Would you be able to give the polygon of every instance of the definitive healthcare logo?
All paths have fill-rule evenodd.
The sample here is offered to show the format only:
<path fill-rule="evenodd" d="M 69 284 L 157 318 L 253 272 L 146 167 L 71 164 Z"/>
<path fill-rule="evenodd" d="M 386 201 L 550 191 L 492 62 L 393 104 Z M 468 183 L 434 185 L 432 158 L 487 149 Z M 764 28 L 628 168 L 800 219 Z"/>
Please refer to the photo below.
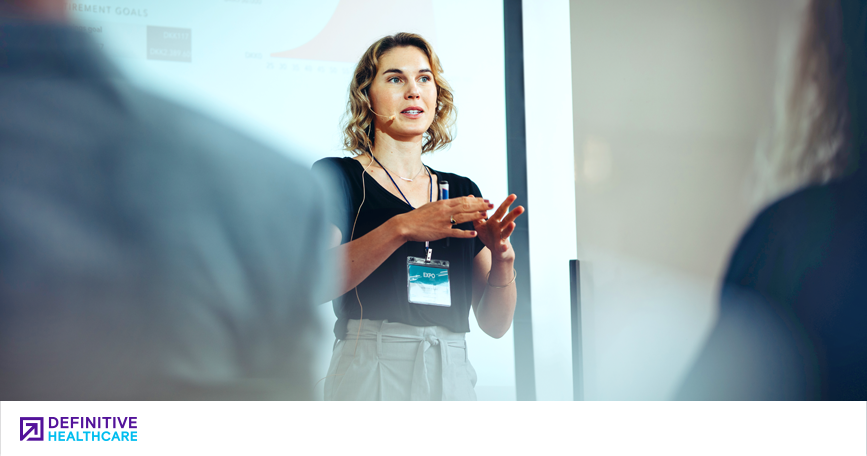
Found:
<path fill-rule="evenodd" d="M 20 417 L 20 441 L 28 440 L 29 441 L 40 441 L 44 440 L 44 421 L 42 417 Z"/>
<path fill-rule="evenodd" d="M 110 442 L 114 441 L 129 442 L 137 442 L 138 434 L 138 428 L 137 417 L 47 417 L 48 427 L 46 440 L 45 417 L 20 417 L 20 441 L 71 441 Z"/>

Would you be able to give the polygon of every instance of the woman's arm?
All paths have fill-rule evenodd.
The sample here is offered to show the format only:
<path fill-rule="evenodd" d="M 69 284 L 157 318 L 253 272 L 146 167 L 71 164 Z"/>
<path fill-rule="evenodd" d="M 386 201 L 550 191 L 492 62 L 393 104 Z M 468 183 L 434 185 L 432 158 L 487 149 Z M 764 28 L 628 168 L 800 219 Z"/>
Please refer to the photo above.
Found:
<path fill-rule="evenodd" d="M 334 256 L 344 264 L 343 281 L 335 298 L 353 289 L 364 280 L 403 244 L 409 241 L 421 242 L 442 239 L 446 237 L 471 238 L 477 236 L 475 231 L 452 229 L 451 218 L 460 223 L 479 220 L 484 217 L 485 211 L 493 206 L 481 199 L 471 196 L 429 203 L 409 212 L 395 216 L 375 229 L 361 237 L 345 244 L 339 245 L 340 237 L 335 233 L 332 243 Z"/>
<path fill-rule="evenodd" d="M 365 279 L 405 242 L 404 237 L 400 230 L 398 215 L 365 235 L 346 244 L 340 244 L 340 238 L 338 233 L 336 241 L 331 253 L 341 264 L 343 275 L 343 279 L 337 290 L 337 296 L 330 297 L 333 299 L 353 289 Z M 339 231 L 336 227 L 332 225 L 333 229 Z"/>
<path fill-rule="evenodd" d="M 514 281 L 514 260 L 491 262 L 491 252 L 488 248 L 484 248 L 475 256 L 473 268 L 473 310 L 480 328 L 487 334 L 495 338 L 500 338 L 507 332 L 511 325 L 516 304 L 517 293 Z M 497 287 L 508 284 L 502 288 L 494 288 L 487 283 Z M 490 278 L 486 277 L 490 270 Z"/>
<path fill-rule="evenodd" d="M 517 299 L 514 265 L 515 253 L 508 238 L 512 233 L 516 225 L 514 221 L 525 210 L 520 206 L 509 212 L 509 207 L 516 200 L 516 195 L 510 195 L 490 218 L 486 220 L 481 219 L 474 222 L 474 227 L 478 230 L 480 239 L 486 246 L 474 259 L 473 270 L 473 294 L 472 305 L 479 327 L 487 334 L 495 338 L 501 338 L 511 326 Z"/>

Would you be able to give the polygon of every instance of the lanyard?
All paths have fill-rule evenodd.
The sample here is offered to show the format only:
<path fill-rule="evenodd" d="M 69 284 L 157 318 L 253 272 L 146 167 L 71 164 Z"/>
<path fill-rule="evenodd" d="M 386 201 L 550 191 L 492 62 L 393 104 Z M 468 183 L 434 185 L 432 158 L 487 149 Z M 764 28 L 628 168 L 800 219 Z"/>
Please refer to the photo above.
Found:
<path fill-rule="evenodd" d="M 375 156 L 371 152 L 371 156 L 375 160 L 380 167 L 384 170 L 391 181 L 400 194 L 409 206 L 415 209 L 402 192 L 386 168 L 383 166 L 381 164 Z M 432 177 L 429 170 L 425 165 L 425 168 L 429 177 L 429 202 L 432 202 Z M 425 248 L 427 252 L 427 262 L 431 262 L 432 250 L 429 246 L 429 242 L 427 240 L 425 243 Z"/>

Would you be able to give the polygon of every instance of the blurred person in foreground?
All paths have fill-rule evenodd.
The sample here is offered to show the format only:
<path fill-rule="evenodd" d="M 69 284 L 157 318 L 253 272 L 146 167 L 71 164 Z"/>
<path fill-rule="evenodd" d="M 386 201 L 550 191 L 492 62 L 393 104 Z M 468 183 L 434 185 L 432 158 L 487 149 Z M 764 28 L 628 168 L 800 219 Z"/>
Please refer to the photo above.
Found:
<path fill-rule="evenodd" d="M 273 399 L 312 399 L 311 364 L 315 335 L 314 302 L 326 280 L 323 195 L 311 172 L 219 123 L 128 86 L 85 34 L 67 24 L 65 0 L 3 2 L 0 6 L 0 400 Z"/>
<path fill-rule="evenodd" d="M 783 173 L 809 184 L 765 208 L 744 233 L 732 257 L 722 287 L 719 319 L 678 393 L 677 399 L 788 400 L 867 400 L 867 167 L 865 163 L 867 108 L 867 0 L 811 0 L 806 9 L 793 86 L 787 108 L 788 121 L 781 142 L 785 147 L 779 157 Z"/>

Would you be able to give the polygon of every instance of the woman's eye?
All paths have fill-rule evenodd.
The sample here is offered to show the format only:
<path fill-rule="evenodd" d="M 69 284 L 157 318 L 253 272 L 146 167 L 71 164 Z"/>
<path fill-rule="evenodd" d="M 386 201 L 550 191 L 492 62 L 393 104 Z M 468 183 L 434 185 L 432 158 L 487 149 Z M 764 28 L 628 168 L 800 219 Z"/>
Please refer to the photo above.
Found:
<path fill-rule="evenodd" d="M 393 77 L 388 79 L 388 82 L 400 82 L 400 78 L 398 77 Z"/>
<path fill-rule="evenodd" d="M 430 81 L 430 77 L 426 76 L 422 76 L 420 79 L 421 82 L 428 82 Z"/>

